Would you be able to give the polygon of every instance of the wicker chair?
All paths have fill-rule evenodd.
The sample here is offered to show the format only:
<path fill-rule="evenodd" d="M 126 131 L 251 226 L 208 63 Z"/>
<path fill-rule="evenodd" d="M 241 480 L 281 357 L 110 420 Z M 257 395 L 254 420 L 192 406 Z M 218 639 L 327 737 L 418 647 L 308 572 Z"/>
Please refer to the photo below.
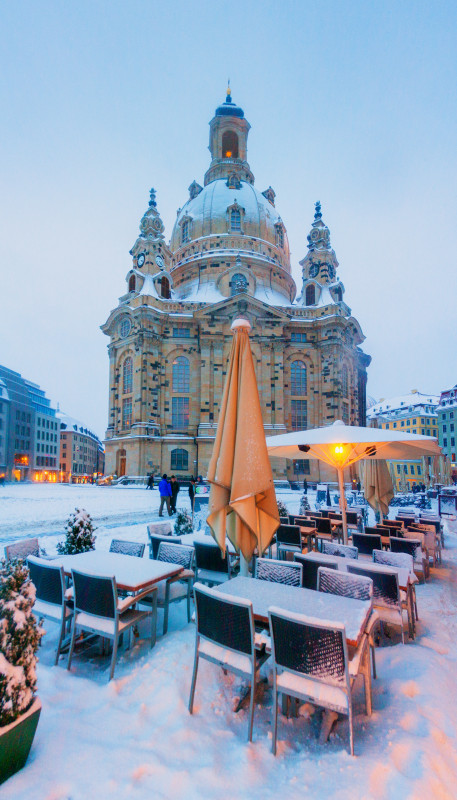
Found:
<path fill-rule="evenodd" d="M 132 556 L 142 558 L 144 554 L 145 544 L 124 540 L 113 539 L 110 545 L 109 552 Z"/>
<path fill-rule="evenodd" d="M 211 586 L 225 582 L 231 578 L 231 569 L 230 560 L 227 550 L 224 558 L 219 548 L 215 543 L 204 543 L 196 541 L 194 544 L 195 551 L 196 577 L 199 582 L 207 584 Z"/>
<path fill-rule="evenodd" d="M 315 619 L 285 611 L 279 608 L 271 607 L 269 611 L 270 629 L 272 640 L 273 676 L 273 723 L 272 752 L 276 755 L 278 704 L 278 693 L 304 700 L 348 716 L 349 720 L 350 754 L 354 755 L 353 716 L 351 686 L 358 674 L 363 674 L 367 714 L 371 714 L 370 673 L 367 636 L 363 637 L 354 657 L 349 661 L 344 625 L 336 623 L 326 624 Z"/>
<path fill-rule="evenodd" d="M 157 605 L 164 609 L 163 635 L 167 634 L 168 626 L 168 622 L 169 604 L 186 599 L 187 603 L 187 618 L 189 623 L 191 619 L 191 598 L 193 583 L 195 575 L 193 570 L 195 553 L 194 547 L 181 544 L 176 544 L 165 542 L 160 542 L 157 560 L 167 562 L 180 564 L 184 568 L 184 572 L 175 577 L 169 578 L 165 581 L 160 582 L 158 589 Z"/>
<path fill-rule="evenodd" d="M 352 559 L 358 559 L 358 551 L 357 547 L 345 545 L 341 545 L 336 543 L 324 541 L 322 543 L 322 552 L 325 554 Z"/>
<path fill-rule="evenodd" d="M 168 543 L 181 544 L 181 540 L 180 537 L 166 536 L 162 536 L 155 534 L 149 534 L 149 558 L 156 560 L 157 558 L 159 547 L 162 542 Z"/>
<path fill-rule="evenodd" d="M 357 565 L 347 565 L 348 572 L 367 577 L 372 579 L 373 583 L 373 603 L 381 622 L 384 622 L 401 627 L 402 644 L 405 642 L 404 635 L 403 618 L 404 602 L 406 599 L 406 593 L 400 591 L 398 580 L 398 573 L 394 572 L 379 572 L 367 566 Z M 372 635 L 372 629 L 368 628 L 369 635 Z M 373 620 L 373 627 L 376 621 Z"/>
<path fill-rule="evenodd" d="M 415 574 L 421 575 L 425 584 L 427 569 L 424 554 L 422 550 L 422 543 L 421 539 L 415 538 L 410 538 L 404 537 L 402 538 L 390 536 L 390 548 L 392 552 L 408 553 L 413 557 Z"/>
<path fill-rule="evenodd" d="M 302 587 L 308 589 L 317 590 L 318 570 L 321 566 L 336 570 L 338 569 L 338 564 L 336 561 L 332 563 L 326 559 L 321 560 L 314 558 L 309 558 L 305 555 L 295 554 L 294 559 L 295 561 L 302 565 L 303 570 L 302 575 Z"/>
<path fill-rule="evenodd" d="M 63 567 L 54 566 L 34 556 L 28 556 L 27 561 L 31 579 L 35 587 L 36 595 L 33 611 L 36 616 L 46 618 L 60 624 L 60 632 L 54 664 L 57 665 L 64 636 L 66 624 L 70 621 L 73 615 L 73 611 L 66 597 L 65 578 Z"/>
<path fill-rule="evenodd" d="M 189 702 L 189 711 L 192 715 L 199 660 L 203 658 L 250 681 L 250 700 L 248 734 L 248 741 L 252 741 L 255 687 L 259 679 L 260 668 L 268 656 L 265 651 L 265 646 L 259 644 L 257 648 L 252 605 L 250 601 L 237 598 L 231 598 L 196 582 L 194 586 L 194 595 L 196 607 L 196 639 L 194 663 Z"/>
<path fill-rule="evenodd" d="M 276 543 L 277 547 L 276 552 L 279 559 L 282 557 L 286 558 L 288 553 L 301 553 L 303 548 L 300 527 L 296 525 L 285 525 L 281 524 L 276 532 Z"/>
<path fill-rule="evenodd" d="M 357 547 L 359 555 L 367 555 L 371 556 L 374 549 L 382 549 L 382 541 L 380 535 L 369 534 L 353 533 L 352 538 L 353 546 Z"/>
<path fill-rule="evenodd" d="M 286 562 L 278 560 L 262 558 L 256 559 L 255 574 L 255 578 L 266 581 L 285 584 L 298 587 L 302 587 L 302 574 L 303 568 L 301 564 L 296 562 Z"/>
<path fill-rule="evenodd" d="M 29 556 L 39 557 L 40 555 L 39 543 L 37 538 L 31 538 L 29 539 L 21 540 L 9 545 L 4 548 L 5 558 L 8 561 L 15 559 L 21 559 L 25 560 Z"/>
<path fill-rule="evenodd" d="M 414 565 L 413 556 L 408 553 L 377 550 L 373 552 L 373 562 L 406 569 L 410 572 L 414 572 Z M 417 621 L 419 619 L 418 614 L 416 593 L 414 584 L 411 585 L 412 594 L 415 610 L 415 615 Z"/>
<path fill-rule="evenodd" d="M 114 577 L 96 576 L 72 570 L 72 575 L 74 594 L 74 611 L 71 642 L 68 658 L 67 669 L 70 670 L 77 629 L 85 630 L 113 640 L 113 648 L 109 678 L 109 682 L 113 678 L 117 653 L 119 636 L 130 629 L 145 617 L 151 615 L 151 648 L 155 645 L 157 602 L 153 602 L 152 611 L 135 611 L 132 607 L 147 597 L 157 598 L 157 590 L 149 588 L 138 594 L 129 596 L 122 599 L 118 598 L 116 581 Z"/>

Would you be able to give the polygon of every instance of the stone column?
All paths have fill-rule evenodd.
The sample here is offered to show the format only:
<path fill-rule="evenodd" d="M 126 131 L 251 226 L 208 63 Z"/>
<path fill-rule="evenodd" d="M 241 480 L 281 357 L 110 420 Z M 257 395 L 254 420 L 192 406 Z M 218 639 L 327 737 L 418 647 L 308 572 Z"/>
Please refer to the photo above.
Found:
<path fill-rule="evenodd" d="M 108 347 L 109 361 L 109 397 L 108 420 L 108 424 L 106 434 L 107 438 L 111 438 L 115 432 L 116 414 L 116 403 L 115 396 L 117 392 L 117 385 L 115 381 L 116 349 L 114 345 L 110 344 Z"/>

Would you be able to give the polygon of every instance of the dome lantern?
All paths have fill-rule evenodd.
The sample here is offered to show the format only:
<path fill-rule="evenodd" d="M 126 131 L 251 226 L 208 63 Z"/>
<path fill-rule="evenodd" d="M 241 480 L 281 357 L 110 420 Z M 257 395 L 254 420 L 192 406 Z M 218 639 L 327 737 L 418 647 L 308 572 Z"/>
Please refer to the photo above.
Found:
<path fill-rule="evenodd" d="M 244 111 L 233 102 L 229 83 L 225 100 L 216 110 L 215 115 L 210 123 L 210 133 L 209 148 L 212 158 L 211 164 L 204 178 L 205 186 L 212 181 L 221 178 L 233 181 L 241 180 L 254 184 L 254 177 L 247 162 L 247 139 L 250 126 L 244 115 Z"/>

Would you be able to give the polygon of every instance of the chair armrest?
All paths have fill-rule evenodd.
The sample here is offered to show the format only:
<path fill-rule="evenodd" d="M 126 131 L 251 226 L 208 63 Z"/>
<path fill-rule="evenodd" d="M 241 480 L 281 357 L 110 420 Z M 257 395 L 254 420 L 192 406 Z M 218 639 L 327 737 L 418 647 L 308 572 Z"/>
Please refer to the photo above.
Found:
<path fill-rule="evenodd" d="M 152 586 L 149 588 L 144 590 L 138 594 L 134 595 L 130 595 L 124 598 L 118 599 L 117 610 L 121 614 L 133 605 L 139 602 L 146 597 L 150 597 L 156 593 L 157 593 L 157 586 Z"/>

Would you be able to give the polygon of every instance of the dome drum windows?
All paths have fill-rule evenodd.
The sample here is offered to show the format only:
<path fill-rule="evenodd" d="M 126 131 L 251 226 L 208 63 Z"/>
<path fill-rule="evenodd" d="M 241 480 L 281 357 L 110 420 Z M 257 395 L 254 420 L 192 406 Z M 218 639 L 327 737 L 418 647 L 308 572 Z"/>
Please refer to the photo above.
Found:
<path fill-rule="evenodd" d="M 238 203 L 235 203 L 227 208 L 227 233 L 243 234 L 243 222 L 245 211 Z"/>
<path fill-rule="evenodd" d="M 183 245 L 187 243 L 191 240 L 192 228 L 192 218 L 189 216 L 184 216 L 179 223 L 181 228 L 181 244 Z"/>
<path fill-rule="evenodd" d="M 284 227 L 281 223 L 277 223 L 275 226 L 275 233 L 276 245 L 280 247 L 280 248 L 284 248 Z"/>

